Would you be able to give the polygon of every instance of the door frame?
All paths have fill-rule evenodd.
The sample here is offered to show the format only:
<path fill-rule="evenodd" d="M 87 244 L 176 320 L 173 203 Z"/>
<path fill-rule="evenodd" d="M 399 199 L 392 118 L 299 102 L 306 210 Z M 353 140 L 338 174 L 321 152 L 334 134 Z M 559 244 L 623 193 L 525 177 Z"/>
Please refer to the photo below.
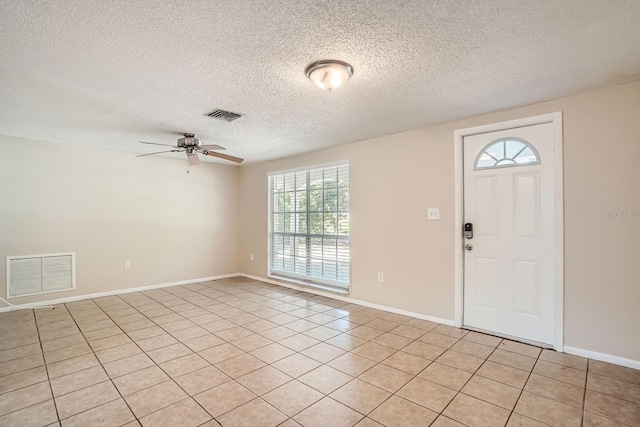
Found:
<path fill-rule="evenodd" d="M 554 218 L 555 231 L 554 240 L 555 277 L 554 306 L 553 345 L 555 350 L 562 352 L 564 343 L 563 331 L 564 313 L 564 240 L 563 177 L 563 134 L 562 111 L 463 129 L 454 131 L 455 214 L 454 227 L 455 244 L 454 307 L 454 326 L 463 327 L 464 300 L 463 296 L 464 288 L 464 256 L 463 245 L 464 197 L 463 144 L 464 137 L 479 134 L 540 124 L 553 123 L 553 154 L 554 192 L 554 205 L 555 209 Z"/>

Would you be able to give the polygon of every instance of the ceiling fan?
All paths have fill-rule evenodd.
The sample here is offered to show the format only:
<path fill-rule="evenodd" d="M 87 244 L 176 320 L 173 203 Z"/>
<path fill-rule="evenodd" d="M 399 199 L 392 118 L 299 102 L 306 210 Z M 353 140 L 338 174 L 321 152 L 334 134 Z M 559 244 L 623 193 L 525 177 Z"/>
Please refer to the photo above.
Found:
<path fill-rule="evenodd" d="M 183 133 L 184 137 L 177 140 L 177 145 L 172 145 L 148 142 L 140 141 L 140 143 L 170 147 L 173 149 L 163 151 L 144 154 L 135 157 L 139 157 L 171 152 L 186 152 L 189 165 L 194 166 L 199 165 L 200 162 L 197 153 L 227 160 L 238 163 L 243 162 L 243 159 L 238 157 L 216 152 L 220 150 L 225 150 L 225 148 L 218 145 L 203 145 L 196 135 L 191 133 Z"/>

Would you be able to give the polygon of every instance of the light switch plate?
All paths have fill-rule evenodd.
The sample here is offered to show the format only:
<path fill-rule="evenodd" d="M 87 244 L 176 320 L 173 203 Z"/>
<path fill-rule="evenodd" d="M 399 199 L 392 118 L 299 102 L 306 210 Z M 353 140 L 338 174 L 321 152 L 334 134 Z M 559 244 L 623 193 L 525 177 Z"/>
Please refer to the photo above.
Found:
<path fill-rule="evenodd" d="M 428 220 L 438 220 L 440 219 L 439 214 L 439 208 L 435 207 L 436 208 L 428 208 Z"/>

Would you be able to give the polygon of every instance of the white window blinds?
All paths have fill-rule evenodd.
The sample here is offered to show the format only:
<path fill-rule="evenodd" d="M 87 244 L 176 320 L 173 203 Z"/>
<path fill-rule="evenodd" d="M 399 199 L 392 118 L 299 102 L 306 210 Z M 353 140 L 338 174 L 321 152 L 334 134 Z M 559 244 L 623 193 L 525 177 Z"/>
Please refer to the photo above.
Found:
<path fill-rule="evenodd" d="M 269 219 L 270 231 L 269 254 L 270 258 L 269 274 L 283 276 L 305 281 L 347 289 L 350 281 L 349 224 L 349 163 L 341 164 L 273 174 L 269 176 Z"/>

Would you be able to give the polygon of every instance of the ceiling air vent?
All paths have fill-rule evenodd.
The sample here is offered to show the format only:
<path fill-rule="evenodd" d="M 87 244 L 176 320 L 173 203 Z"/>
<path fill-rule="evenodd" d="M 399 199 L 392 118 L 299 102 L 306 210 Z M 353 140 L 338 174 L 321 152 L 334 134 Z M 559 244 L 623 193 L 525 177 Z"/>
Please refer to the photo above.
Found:
<path fill-rule="evenodd" d="M 219 109 L 216 109 L 216 110 L 206 115 L 212 118 L 223 120 L 228 121 L 226 122 L 231 122 L 241 117 L 242 117 L 242 115 L 235 113 Z"/>

